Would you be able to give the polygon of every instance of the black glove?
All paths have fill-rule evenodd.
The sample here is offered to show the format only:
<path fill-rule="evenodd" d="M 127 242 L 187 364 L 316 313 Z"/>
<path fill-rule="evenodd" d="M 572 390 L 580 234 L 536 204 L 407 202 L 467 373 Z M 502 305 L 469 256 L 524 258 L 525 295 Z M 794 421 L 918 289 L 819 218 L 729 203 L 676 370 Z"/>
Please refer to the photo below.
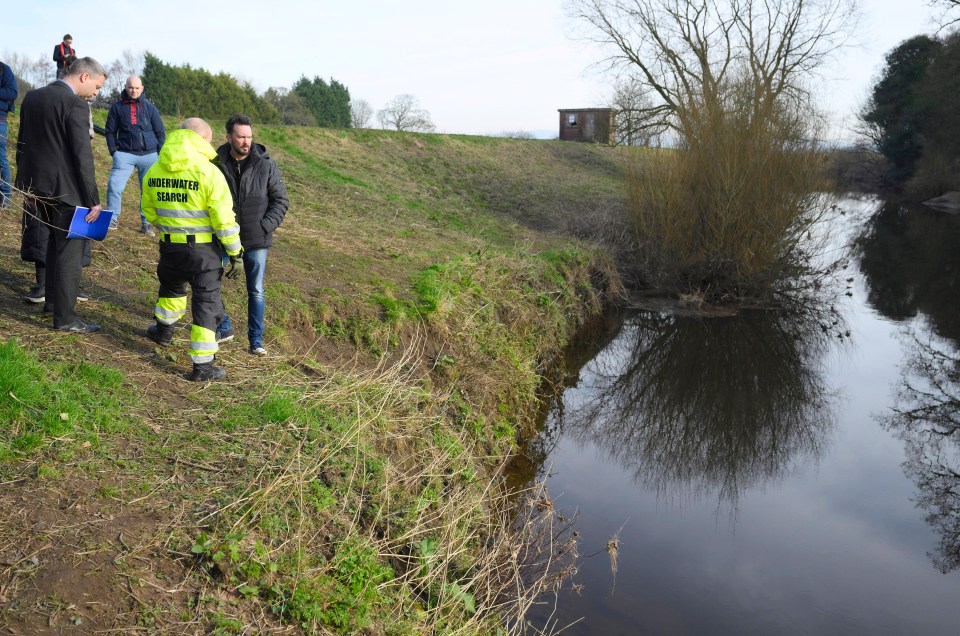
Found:
<path fill-rule="evenodd" d="M 232 255 L 229 257 L 230 261 L 229 267 L 225 273 L 225 277 L 232 280 L 238 279 L 242 268 L 238 268 L 237 265 L 241 260 L 241 257 L 238 255 L 234 256 Z"/>

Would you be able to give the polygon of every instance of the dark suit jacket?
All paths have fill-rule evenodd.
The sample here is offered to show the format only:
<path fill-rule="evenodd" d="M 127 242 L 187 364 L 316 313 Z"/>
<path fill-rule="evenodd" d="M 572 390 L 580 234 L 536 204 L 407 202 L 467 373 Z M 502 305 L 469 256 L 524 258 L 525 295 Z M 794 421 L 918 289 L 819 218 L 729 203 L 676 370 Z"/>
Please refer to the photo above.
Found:
<path fill-rule="evenodd" d="M 57 198 L 63 205 L 90 207 L 101 204 L 95 178 L 93 154 L 90 137 L 90 111 L 86 101 L 74 94 L 70 86 L 59 81 L 27 93 L 20 108 L 20 126 L 16 152 L 17 173 L 15 183 L 17 188 L 39 196 Z"/>

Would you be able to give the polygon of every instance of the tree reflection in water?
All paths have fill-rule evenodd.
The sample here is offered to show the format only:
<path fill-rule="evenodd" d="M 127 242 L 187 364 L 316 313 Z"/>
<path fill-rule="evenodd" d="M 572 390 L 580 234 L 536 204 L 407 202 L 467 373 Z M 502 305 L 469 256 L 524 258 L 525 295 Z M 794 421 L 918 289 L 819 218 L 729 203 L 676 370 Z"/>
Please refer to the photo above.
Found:
<path fill-rule="evenodd" d="M 908 337 L 911 348 L 903 380 L 898 390 L 896 407 L 893 413 L 882 418 L 885 425 L 904 441 L 907 458 L 903 465 L 906 473 L 918 485 L 917 506 L 927 511 L 926 520 L 938 534 L 939 540 L 936 552 L 930 556 L 934 564 L 941 572 L 946 573 L 960 567 L 960 361 L 954 348 L 944 341 L 924 338 L 913 330 Z"/>
<path fill-rule="evenodd" d="M 869 218 L 855 242 L 860 268 L 865 275 L 869 303 L 884 316 L 901 322 L 920 314 L 929 317 L 930 325 L 938 335 L 960 342 L 960 315 L 956 288 L 960 281 L 960 220 L 957 216 L 918 206 L 905 206 L 887 203 L 883 205 Z"/>
<path fill-rule="evenodd" d="M 893 413 L 879 415 L 880 422 L 904 442 L 907 459 L 902 466 L 917 487 L 916 504 L 926 511 L 926 520 L 938 535 L 938 547 L 931 557 L 935 566 L 944 573 L 960 568 L 960 395 L 960 363 L 957 352 L 960 341 L 960 315 L 956 290 L 960 280 L 960 219 L 953 215 L 920 207 L 883 204 L 869 220 L 856 243 L 860 253 L 860 266 L 867 278 L 870 304 L 886 316 L 900 321 L 921 315 L 925 320 L 906 331 L 903 340 L 907 353 Z"/>
<path fill-rule="evenodd" d="M 802 309 L 752 310 L 731 318 L 679 318 L 666 314 L 644 313 L 630 320 L 619 338 L 591 363 L 589 386 L 581 384 L 573 399 L 553 413 L 552 424 L 581 443 L 592 442 L 633 473 L 635 482 L 656 490 L 659 496 L 702 496 L 716 490 L 719 506 L 729 503 L 734 514 L 742 491 L 779 478 L 802 459 L 817 459 L 833 426 L 832 396 L 824 386 L 820 366 L 827 350 L 844 329 L 831 307 L 809 305 Z"/>

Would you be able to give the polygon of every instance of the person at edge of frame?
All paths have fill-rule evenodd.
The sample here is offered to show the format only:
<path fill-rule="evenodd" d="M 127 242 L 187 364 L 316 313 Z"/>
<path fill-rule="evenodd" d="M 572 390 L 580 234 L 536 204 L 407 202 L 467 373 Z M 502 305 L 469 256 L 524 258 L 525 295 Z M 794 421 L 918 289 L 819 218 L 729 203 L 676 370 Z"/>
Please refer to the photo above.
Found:
<path fill-rule="evenodd" d="M 9 207 L 11 198 L 11 179 L 10 168 L 7 156 L 7 138 L 8 134 L 7 119 L 8 115 L 16 112 L 16 99 L 18 95 L 18 86 L 15 75 L 11 67 L 0 60 L 0 209 Z"/>

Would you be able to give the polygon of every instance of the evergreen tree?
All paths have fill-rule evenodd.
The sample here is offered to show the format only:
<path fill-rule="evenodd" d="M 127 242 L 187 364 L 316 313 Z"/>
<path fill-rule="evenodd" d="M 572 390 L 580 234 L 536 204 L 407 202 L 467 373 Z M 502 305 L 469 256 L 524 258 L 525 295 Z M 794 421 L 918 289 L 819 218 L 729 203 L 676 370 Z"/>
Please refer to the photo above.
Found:
<path fill-rule="evenodd" d="M 956 106 L 957 93 L 960 88 L 960 33 L 955 32 L 942 40 L 922 81 L 918 92 L 917 109 L 920 121 L 922 150 L 910 188 L 918 197 L 926 198 L 940 195 L 947 191 L 960 189 L 960 114 Z"/>
<path fill-rule="evenodd" d="M 924 34 L 905 41 L 887 54 L 885 67 L 880 79 L 873 88 L 870 99 L 860 115 L 867 126 L 868 134 L 880 153 L 886 157 L 891 165 L 891 177 L 895 183 L 901 184 L 912 176 L 922 152 L 925 109 L 921 88 L 932 62 L 942 45 Z"/>
<path fill-rule="evenodd" d="M 167 64 L 148 52 L 145 56 L 142 80 L 149 89 L 149 96 L 162 114 L 180 117 L 196 116 L 223 121 L 236 113 L 245 113 L 257 122 L 266 124 L 279 123 L 280 117 L 275 107 L 259 96 L 249 83 L 241 85 L 230 75 L 222 72 L 214 75 L 203 69 L 193 69 L 190 65 L 174 66 Z"/>
<path fill-rule="evenodd" d="M 349 90 L 343 84 L 332 78 L 329 84 L 320 77 L 315 77 L 312 81 L 302 76 L 293 87 L 293 91 L 301 97 L 315 117 L 318 127 L 347 128 L 351 126 Z"/>

